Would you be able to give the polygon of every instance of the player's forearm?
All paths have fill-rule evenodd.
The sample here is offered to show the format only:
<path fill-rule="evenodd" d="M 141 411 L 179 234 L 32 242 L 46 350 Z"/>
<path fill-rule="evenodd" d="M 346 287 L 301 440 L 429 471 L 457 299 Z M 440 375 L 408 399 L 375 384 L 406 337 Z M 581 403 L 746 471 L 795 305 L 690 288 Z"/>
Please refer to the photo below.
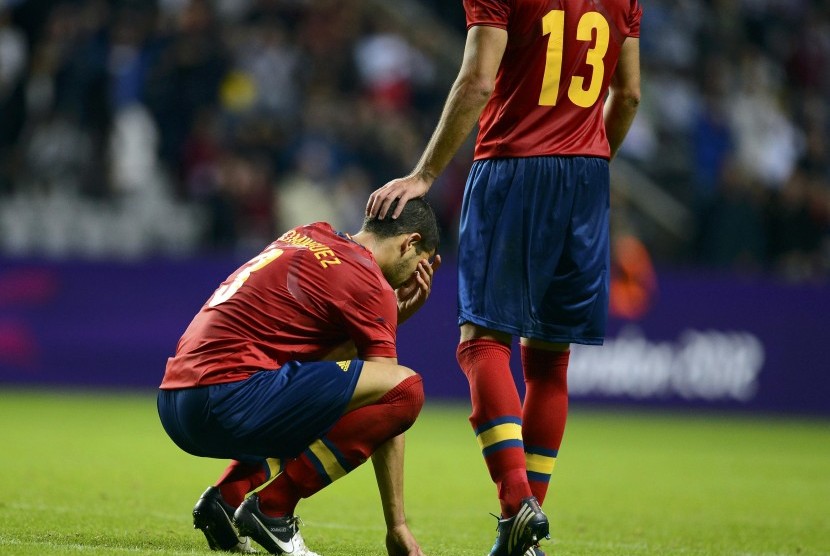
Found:
<path fill-rule="evenodd" d="M 492 88 L 486 84 L 460 75 L 452 86 L 437 126 L 426 148 L 413 173 L 431 183 L 442 173 L 460 148 L 476 124 L 492 93 Z"/>
<path fill-rule="evenodd" d="M 632 124 L 638 110 L 640 99 L 639 92 L 629 91 L 612 91 L 606 103 L 604 116 L 607 136 L 611 152 L 611 158 L 614 157 L 622 144 Z"/>
<path fill-rule="evenodd" d="M 403 496 L 404 444 L 404 435 L 402 434 L 387 441 L 378 448 L 372 456 L 372 460 L 381 499 L 387 529 L 406 524 Z"/>

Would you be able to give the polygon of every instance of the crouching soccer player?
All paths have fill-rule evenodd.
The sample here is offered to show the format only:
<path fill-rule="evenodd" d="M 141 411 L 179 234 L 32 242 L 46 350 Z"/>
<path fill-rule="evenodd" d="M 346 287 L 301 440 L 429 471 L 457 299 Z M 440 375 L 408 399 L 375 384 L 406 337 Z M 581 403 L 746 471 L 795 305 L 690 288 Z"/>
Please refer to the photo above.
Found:
<path fill-rule="evenodd" d="M 421 307 L 430 293 L 433 274 L 440 264 L 438 230 L 434 214 L 426 201 L 410 201 L 398 220 L 369 218 L 354 236 L 338 232 L 322 221 L 290 230 L 241 267 L 223 282 L 190 323 L 168 363 L 158 397 L 158 411 L 166 432 L 179 447 L 192 455 L 233 460 L 214 486 L 207 488 L 193 510 L 194 526 L 202 531 L 212 549 L 252 553 L 250 538 L 275 555 L 318 556 L 305 546 L 294 511 L 300 499 L 309 497 L 372 457 L 387 526 L 386 545 L 390 556 L 422 556 L 422 551 L 407 525 L 403 502 L 404 432 L 416 421 L 424 399 L 421 376 L 397 363 L 395 327 Z"/>

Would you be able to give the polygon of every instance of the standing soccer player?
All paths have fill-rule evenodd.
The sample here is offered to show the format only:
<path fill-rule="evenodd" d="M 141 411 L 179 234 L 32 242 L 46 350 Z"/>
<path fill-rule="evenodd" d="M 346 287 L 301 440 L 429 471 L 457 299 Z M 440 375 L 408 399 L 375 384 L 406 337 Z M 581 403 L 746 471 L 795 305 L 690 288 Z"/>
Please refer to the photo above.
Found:
<path fill-rule="evenodd" d="M 541 555 L 537 540 L 548 535 L 548 520 L 541 509 L 564 431 L 568 402 L 566 374 L 571 343 L 600 344 L 604 341 L 608 302 L 609 258 L 609 160 L 616 154 L 635 116 L 640 98 L 639 33 L 642 11 L 637 0 L 464 0 L 468 30 L 463 60 L 436 129 L 413 172 L 376 190 L 369 198 L 366 214 L 396 218 L 409 200 L 424 196 L 478 121 L 475 159 L 465 189 L 461 213 L 459 250 L 459 324 L 462 332 L 456 357 L 469 382 L 473 409 L 470 419 L 487 466 L 498 491 L 502 514 L 491 556 Z M 526 396 L 522 405 L 509 369 L 511 337 L 519 335 Z"/>
<path fill-rule="evenodd" d="M 396 362 L 396 327 L 421 307 L 431 291 L 433 273 L 440 265 L 440 256 L 435 255 L 439 240 L 434 212 L 424 200 L 408 203 L 397 220 L 368 218 L 356 235 L 341 234 L 322 221 L 288 231 L 226 279 L 196 315 L 180 340 L 175 355 L 169 359 L 158 397 L 158 411 L 166 432 L 180 448 L 193 455 L 234 460 L 215 485 L 206 490 L 193 509 L 194 525 L 204 533 L 211 549 L 252 553 L 249 536 L 272 554 L 318 556 L 305 546 L 294 512 L 300 499 L 307 498 L 372 457 L 387 526 L 386 544 L 389 556 L 424 556 L 407 525 L 403 501 L 404 432 L 413 424 L 424 402 L 421 376 Z"/>

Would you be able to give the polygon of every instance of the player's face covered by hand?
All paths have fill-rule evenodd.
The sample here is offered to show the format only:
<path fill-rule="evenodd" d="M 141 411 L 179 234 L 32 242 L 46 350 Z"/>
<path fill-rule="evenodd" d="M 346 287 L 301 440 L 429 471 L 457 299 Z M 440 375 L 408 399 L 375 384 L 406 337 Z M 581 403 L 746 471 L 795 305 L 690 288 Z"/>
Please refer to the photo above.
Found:
<path fill-rule="evenodd" d="M 428 261 L 431 256 L 431 253 L 419 253 L 413 246 L 398 259 L 390 270 L 385 274 L 388 280 L 393 289 L 399 288 L 412 278 L 421 261 Z"/>

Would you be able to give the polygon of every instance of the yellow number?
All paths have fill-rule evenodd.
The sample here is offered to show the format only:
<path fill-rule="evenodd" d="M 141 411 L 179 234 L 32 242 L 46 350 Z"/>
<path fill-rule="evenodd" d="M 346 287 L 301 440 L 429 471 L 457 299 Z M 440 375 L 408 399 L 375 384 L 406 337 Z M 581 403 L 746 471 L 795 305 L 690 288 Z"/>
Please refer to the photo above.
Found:
<path fill-rule="evenodd" d="M 604 75 L 604 65 L 603 60 L 608 48 L 610 33 L 607 21 L 599 12 L 587 12 L 580 20 L 577 31 L 577 39 L 581 41 L 591 41 L 593 37 L 593 31 L 596 30 L 596 41 L 594 47 L 588 50 L 586 58 L 586 63 L 593 67 L 593 71 L 589 85 L 586 90 L 584 86 L 584 78 L 580 76 L 573 76 L 569 90 L 569 97 L 575 105 L 586 108 L 591 106 L 598 100 Z"/>
<path fill-rule="evenodd" d="M 549 35 L 546 58 L 546 62 L 539 104 L 545 106 L 555 106 L 557 99 L 560 82 L 563 51 L 563 37 L 565 12 L 561 10 L 552 10 L 542 18 L 543 35 Z"/>
<path fill-rule="evenodd" d="M 594 31 L 596 31 L 595 45 L 587 51 L 585 63 L 593 68 L 588 87 L 585 87 L 585 79 L 581 76 L 573 76 L 568 91 L 568 97 L 576 105 L 582 107 L 590 107 L 597 101 L 600 95 L 605 69 L 603 61 L 609 47 L 610 31 L 607 20 L 598 12 L 588 12 L 580 18 L 577 28 L 577 41 L 590 42 L 594 40 Z M 546 59 L 546 63 L 539 103 L 543 106 L 556 106 L 562 67 L 565 19 L 563 10 L 551 10 L 542 19 L 543 35 L 549 35 Z"/>
<path fill-rule="evenodd" d="M 283 250 L 273 247 L 266 250 L 246 263 L 232 281 L 219 287 L 211 298 L 207 306 L 214 307 L 227 300 L 245 283 L 252 273 L 264 267 L 283 254 Z"/>

